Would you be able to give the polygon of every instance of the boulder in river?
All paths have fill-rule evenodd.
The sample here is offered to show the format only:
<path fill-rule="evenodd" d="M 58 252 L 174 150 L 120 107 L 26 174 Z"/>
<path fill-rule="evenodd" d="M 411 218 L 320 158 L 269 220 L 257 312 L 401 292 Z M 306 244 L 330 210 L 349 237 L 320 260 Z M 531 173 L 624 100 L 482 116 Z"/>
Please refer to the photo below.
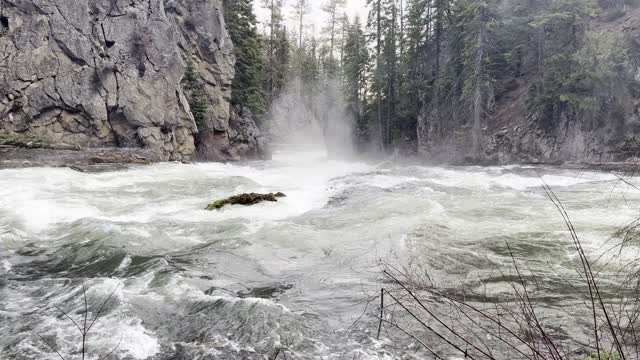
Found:
<path fill-rule="evenodd" d="M 258 193 L 246 193 L 237 195 L 224 199 L 219 200 L 212 203 L 207 206 L 206 210 L 216 210 L 221 208 L 227 205 L 246 205 L 244 206 L 254 205 L 264 201 L 277 202 L 279 198 L 286 197 L 285 193 L 279 192 L 275 193 L 262 194 Z"/>

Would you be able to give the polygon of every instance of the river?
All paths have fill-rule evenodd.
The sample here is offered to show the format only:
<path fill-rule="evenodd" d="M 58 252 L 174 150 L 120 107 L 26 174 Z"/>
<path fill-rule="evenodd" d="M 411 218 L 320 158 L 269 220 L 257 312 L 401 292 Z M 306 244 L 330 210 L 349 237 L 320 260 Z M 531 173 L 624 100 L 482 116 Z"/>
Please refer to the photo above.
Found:
<path fill-rule="evenodd" d="M 81 323 L 83 311 L 82 278 L 92 312 L 115 290 L 88 337 L 89 360 L 116 347 L 111 359 L 263 359 L 274 357 L 277 348 L 284 347 L 289 359 L 396 359 L 427 358 L 410 339 L 390 330 L 375 340 L 377 321 L 365 301 L 379 292 L 382 280 L 378 260 L 429 265 L 434 275 L 452 282 L 492 276 L 495 263 L 509 263 L 505 240 L 543 279 L 557 273 L 575 274 L 575 252 L 561 217 L 540 187 L 545 182 L 552 187 L 569 211 L 588 254 L 600 254 L 613 231 L 638 216 L 639 193 L 610 174 L 553 167 L 519 166 L 489 167 L 435 167 L 401 164 L 395 161 L 369 162 L 331 160 L 320 150 L 277 151 L 273 160 L 231 164 L 211 163 L 185 164 L 164 163 L 113 172 L 90 174 L 63 168 L 39 168 L 0 170 L 0 359 L 58 359 L 57 355 L 32 332 L 37 332 L 68 359 L 80 357 L 78 329 L 56 307 Z M 263 203 L 252 207 L 232 206 L 219 211 L 203 211 L 208 202 L 240 192 L 278 192 L 288 195 L 276 203 Z M 566 297 L 566 288 L 549 285 L 544 290 L 548 297 Z"/>

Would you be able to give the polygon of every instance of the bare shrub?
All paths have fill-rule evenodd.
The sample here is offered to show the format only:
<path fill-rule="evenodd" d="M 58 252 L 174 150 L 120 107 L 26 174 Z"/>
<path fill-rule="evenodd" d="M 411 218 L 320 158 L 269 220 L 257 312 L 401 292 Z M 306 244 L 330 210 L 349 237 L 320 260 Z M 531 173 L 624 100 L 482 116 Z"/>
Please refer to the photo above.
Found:
<path fill-rule="evenodd" d="M 588 258 L 577 233 L 565 208 L 552 189 L 545 185 L 544 191 L 563 218 L 570 235 L 577 258 L 580 283 L 563 279 L 569 296 L 575 298 L 570 310 L 583 329 L 563 329 L 558 320 L 547 313 L 551 306 L 543 304 L 540 293 L 541 283 L 533 272 L 527 271 L 522 260 L 517 259 L 510 245 L 506 244 L 512 264 L 510 273 L 498 268 L 502 279 L 510 288 L 507 295 L 496 296 L 462 287 L 453 287 L 439 284 L 430 277 L 429 270 L 421 267 L 393 265 L 389 260 L 380 262 L 385 284 L 379 297 L 380 304 L 378 336 L 382 327 L 408 336 L 437 359 L 446 359 L 452 356 L 468 359 L 548 360 L 575 359 L 621 360 L 640 359 L 638 332 L 640 325 L 640 287 L 637 266 L 633 263 L 621 270 L 622 280 L 615 289 L 606 289 L 599 275 L 606 264 L 596 268 L 596 261 Z M 635 221 L 617 235 L 625 239 L 617 248 L 627 241 L 637 241 L 640 221 Z M 578 336 L 582 331 L 586 336 Z"/>
<path fill-rule="evenodd" d="M 103 313 L 107 304 L 112 298 L 118 288 L 117 285 L 107 298 L 103 301 L 94 314 L 93 318 L 90 318 L 89 313 L 89 304 L 87 298 L 84 280 L 82 280 L 82 290 L 84 302 L 84 311 L 83 318 L 79 321 L 74 320 L 69 314 L 56 305 L 56 309 L 62 313 L 67 319 L 73 323 L 81 336 L 81 358 L 84 360 L 88 353 L 87 350 L 87 339 L 90 332 L 97 321 Z M 34 331 L 30 331 L 34 334 L 49 347 L 52 351 L 56 353 L 60 359 L 65 360 L 67 359 L 48 341 L 40 334 Z M 119 346 L 122 339 L 122 337 L 117 345 L 107 353 L 98 357 L 98 360 L 105 360 L 115 352 Z"/>

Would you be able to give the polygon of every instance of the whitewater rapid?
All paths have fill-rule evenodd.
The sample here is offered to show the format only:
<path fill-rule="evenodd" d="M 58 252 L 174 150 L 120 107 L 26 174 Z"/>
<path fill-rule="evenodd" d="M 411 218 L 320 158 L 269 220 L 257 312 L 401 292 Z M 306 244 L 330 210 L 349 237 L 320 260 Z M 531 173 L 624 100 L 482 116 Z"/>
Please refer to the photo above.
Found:
<path fill-rule="evenodd" d="M 606 245 L 613 231 L 637 217 L 640 192 L 608 173 L 529 166 L 484 167 L 439 167 L 333 160 L 320 150 L 277 151 L 272 161 L 237 163 L 158 164 L 114 172 L 87 174 L 64 168 L 40 168 L 0 170 L 0 359 L 54 359 L 58 357 L 32 331 L 52 340 L 62 354 L 79 354 L 79 338 L 73 324 L 61 315 L 56 306 L 78 319 L 83 313 L 82 278 L 92 307 L 116 291 L 89 338 L 90 360 L 117 346 L 113 359 L 268 359 L 281 347 L 296 359 L 370 359 L 425 358 L 409 339 L 399 341 L 390 334 L 379 341 L 373 338 L 377 323 L 366 306 L 366 299 L 379 290 L 381 283 L 379 259 L 431 266 L 434 276 L 452 282 L 491 276 L 494 263 L 506 262 L 505 241 L 535 269 L 552 278 L 554 273 L 574 274 L 572 246 L 563 221 L 540 187 L 545 183 L 554 189 L 569 211 L 588 252 L 598 254 Z M 251 207 L 233 206 L 211 212 L 203 210 L 209 202 L 242 192 L 279 192 L 288 195 L 276 203 L 263 203 Z M 564 289 L 548 287 L 548 295 L 562 298 Z"/>

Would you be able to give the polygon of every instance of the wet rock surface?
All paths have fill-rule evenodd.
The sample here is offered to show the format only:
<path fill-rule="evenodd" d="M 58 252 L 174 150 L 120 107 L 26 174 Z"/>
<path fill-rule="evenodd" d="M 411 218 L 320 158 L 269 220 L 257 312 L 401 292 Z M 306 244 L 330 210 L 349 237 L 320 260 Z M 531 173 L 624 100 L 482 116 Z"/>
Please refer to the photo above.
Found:
<path fill-rule="evenodd" d="M 78 150 L 57 150 L 45 148 L 36 148 L 0 147 L 0 169 L 22 168 L 47 166 L 48 167 L 67 167 L 80 172 L 104 172 L 125 169 L 133 166 L 137 166 L 151 163 L 160 160 L 155 153 L 141 149 L 125 149 L 97 148 Z"/>
<path fill-rule="evenodd" d="M 146 149 L 157 160 L 191 160 L 197 156 L 206 160 L 231 160 L 259 152 L 256 139 L 260 137 L 253 121 L 234 122 L 234 129 L 230 127 L 230 86 L 234 76 L 233 45 L 226 30 L 220 1 L 152 0 L 147 2 L 115 0 L 91 0 L 80 2 L 68 0 L 1 0 L 2 26 L 0 33 L 0 134 L 22 134 L 82 148 L 116 147 Z M 188 64 L 192 67 L 197 80 L 203 85 L 207 109 L 203 123 L 197 125 L 192 114 L 183 80 Z"/>

